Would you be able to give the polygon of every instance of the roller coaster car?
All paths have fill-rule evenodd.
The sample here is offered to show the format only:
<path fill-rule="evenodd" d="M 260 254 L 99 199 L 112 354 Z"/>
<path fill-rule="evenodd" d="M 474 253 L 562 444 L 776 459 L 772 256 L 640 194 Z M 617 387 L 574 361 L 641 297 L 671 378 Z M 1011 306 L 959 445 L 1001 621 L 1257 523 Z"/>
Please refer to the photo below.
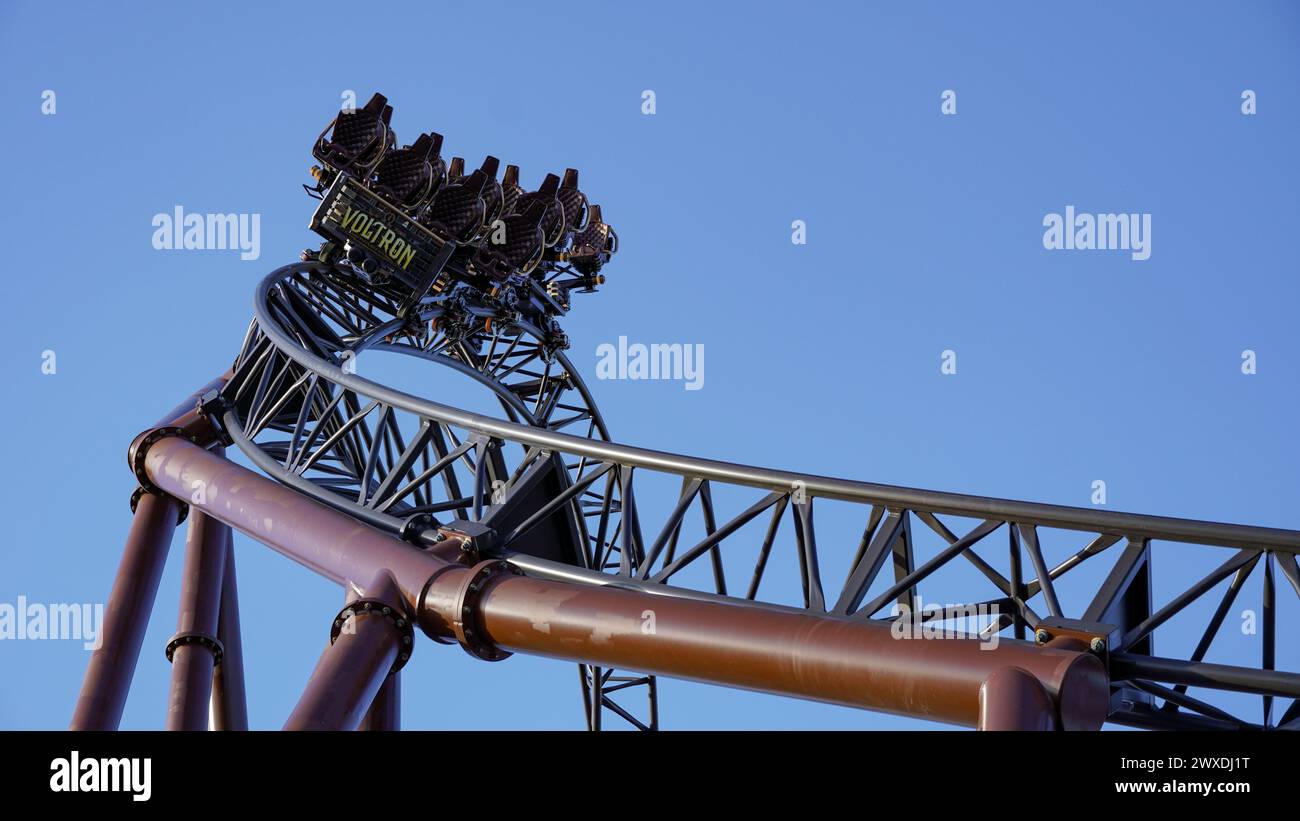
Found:
<path fill-rule="evenodd" d="M 413 214 L 438 192 L 446 175 L 446 165 L 440 155 L 443 138 L 439 133 L 421 135 L 413 145 L 387 152 L 377 166 L 371 184 L 372 190 L 396 206 Z"/>
<path fill-rule="evenodd" d="M 618 237 L 613 228 L 602 220 L 600 205 L 590 205 L 589 218 L 586 227 L 574 236 L 567 258 L 575 270 L 589 278 L 593 277 L 618 249 Z M 593 279 L 588 286 L 588 290 L 597 283 Z"/>
<path fill-rule="evenodd" d="M 579 188 L 579 171 L 569 167 L 562 177 L 548 173 L 538 190 L 529 192 L 519 185 L 519 166 L 509 165 L 498 183 L 499 159 L 488 155 L 480 168 L 466 175 L 463 158 L 442 159 L 443 136 L 432 132 L 423 134 L 412 144 L 398 148 L 390 122 L 393 110 L 383 95 L 376 93 L 362 109 L 340 112 L 317 139 L 312 153 L 326 167 L 311 169 L 318 182 L 307 191 L 321 200 L 310 227 L 326 239 L 318 251 L 306 250 L 303 258 L 337 265 L 364 280 L 390 290 L 401 300 L 396 311 L 414 333 L 423 333 L 418 307 L 431 295 L 491 307 L 507 327 L 510 315 L 527 315 L 543 329 L 569 310 L 571 291 L 590 292 L 604 280 L 597 273 L 617 249 L 618 237 Z M 562 331 L 546 332 L 562 347 Z"/>
<path fill-rule="evenodd" d="M 376 92 L 363 108 L 341 111 L 325 128 L 314 145 L 312 155 L 334 171 L 351 173 L 360 179 L 366 179 L 383 158 L 384 154 L 396 144 L 396 136 L 389 126 L 393 110 L 383 95 Z"/>
<path fill-rule="evenodd" d="M 497 282 L 505 281 L 515 274 L 525 276 L 536 268 L 545 250 L 545 239 L 543 224 L 547 211 L 546 202 L 534 201 L 521 213 L 512 213 L 502 218 L 500 226 L 493 229 L 472 258 L 471 265 L 474 270 Z M 503 241 L 495 242 L 499 235 Z"/>

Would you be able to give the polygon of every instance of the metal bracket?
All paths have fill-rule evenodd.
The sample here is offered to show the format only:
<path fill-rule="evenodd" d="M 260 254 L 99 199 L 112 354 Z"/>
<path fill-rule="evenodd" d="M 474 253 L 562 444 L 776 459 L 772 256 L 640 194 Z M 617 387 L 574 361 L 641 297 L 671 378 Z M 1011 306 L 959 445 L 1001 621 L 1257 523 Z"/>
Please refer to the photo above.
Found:
<path fill-rule="evenodd" d="M 497 542 L 497 531 L 478 522 L 461 519 L 456 519 L 439 528 L 438 532 L 443 538 L 439 540 L 453 539 L 459 541 L 461 551 L 471 560 L 475 561 L 495 547 Z"/>
<path fill-rule="evenodd" d="M 216 435 L 217 441 L 222 447 L 229 447 L 235 443 L 226 431 L 222 422 L 224 414 L 230 407 L 221 390 L 213 389 L 205 393 L 198 401 L 196 408 L 212 427 Z"/>
<path fill-rule="evenodd" d="M 1090 652 L 1101 660 L 1106 669 L 1109 670 L 1109 655 L 1113 640 L 1117 640 L 1119 628 L 1115 625 L 1058 617 L 1046 617 L 1040 621 L 1035 633 L 1035 642 L 1041 645 L 1051 643 L 1059 645 L 1068 643 L 1076 645 L 1080 651 Z"/>

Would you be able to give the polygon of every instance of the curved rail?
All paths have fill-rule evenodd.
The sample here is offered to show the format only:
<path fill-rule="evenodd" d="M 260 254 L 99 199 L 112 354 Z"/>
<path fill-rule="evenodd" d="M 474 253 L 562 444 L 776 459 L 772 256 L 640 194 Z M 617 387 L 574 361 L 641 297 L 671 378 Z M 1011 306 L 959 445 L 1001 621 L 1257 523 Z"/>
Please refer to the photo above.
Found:
<path fill-rule="evenodd" d="M 1277 671 L 1275 567 L 1300 595 L 1300 531 L 982 497 L 789 472 L 612 443 L 589 391 L 566 358 L 541 345 L 539 331 L 519 321 L 507 332 L 494 327 L 490 298 L 464 305 L 446 297 L 420 305 L 418 324 L 397 319 L 397 297 L 318 262 L 282 266 L 262 280 L 255 293 L 253 323 L 226 391 L 225 429 L 235 444 L 269 475 L 368 524 L 427 543 L 437 538 L 442 513 L 487 528 L 495 537 L 488 549 L 534 575 L 690 598 L 719 598 L 760 607 L 809 611 L 823 618 L 926 622 L 952 618 L 919 609 L 921 584 L 953 562 L 966 561 L 991 585 L 990 597 L 964 599 L 995 614 L 984 635 L 1013 629 L 1015 637 L 1091 642 L 1106 652 L 1116 704 L 1110 719 L 1138 726 L 1187 728 L 1300 727 L 1300 697 L 1275 721 L 1272 699 L 1300 696 L 1300 673 Z M 344 367 L 351 355 L 364 350 L 389 351 L 448 366 L 495 392 L 506 418 L 474 413 L 384 385 Z M 1257 566 L 1264 569 L 1262 654 L 1257 668 L 1210 663 L 1206 659 L 1234 601 Z M 1152 599 L 1151 544 L 1157 541 L 1209 547 L 1226 556 L 1218 567 L 1162 605 Z M 858 504 L 866 509 L 858 547 L 842 576 L 832 579 L 818 551 L 813 502 Z M 1156 631 L 1216 587 L 1223 595 L 1196 648 L 1183 659 L 1154 656 Z M 1074 569 L 1117 545 L 1115 562 L 1099 587 L 1087 581 L 1086 606 L 1070 613 L 1057 589 L 1080 578 Z M 775 574 L 783 527 L 793 533 L 801 600 L 782 601 L 764 581 Z M 653 527 L 635 491 L 646 474 L 679 479 L 682 489 Z M 1190 688 L 1255 693 L 1263 698 L 1263 720 L 1252 722 L 1187 693 Z M 1084 545 L 1053 567 L 1046 563 L 1041 530 L 1092 533 Z M 717 515 L 714 488 L 761 497 L 728 519 Z M 1003 574 L 980 555 L 998 531 L 1004 532 L 1010 572 Z M 691 511 L 702 513 L 703 532 L 680 543 Z M 730 589 L 739 562 L 749 575 L 744 592 Z M 594 703 L 601 703 L 599 675 L 585 679 Z M 925 531 L 938 546 L 922 560 Z M 950 528 L 941 515 L 975 522 Z M 410 527 L 420 517 L 434 517 L 426 527 Z M 562 555 L 556 544 L 577 545 Z M 580 423 L 586 435 L 568 432 Z"/>
<path fill-rule="evenodd" d="M 368 380 L 306 350 L 279 327 L 267 308 L 268 291 L 288 273 L 303 266 L 291 265 L 275 270 L 261 281 L 254 295 L 254 311 L 259 330 L 272 340 L 280 352 L 332 382 L 414 414 L 464 428 L 483 435 L 625 465 L 772 490 L 787 490 L 800 483 L 809 495 L 964 516 L 1033 522 L 1066 529 L 1163 539 L 1227 547 L 1255 547 L 1300 552 L 1300 531 L 994 498 L 820 476 L 738 464 L 608 442 L 601 442 L 536 428 L 458 409 Z"/>

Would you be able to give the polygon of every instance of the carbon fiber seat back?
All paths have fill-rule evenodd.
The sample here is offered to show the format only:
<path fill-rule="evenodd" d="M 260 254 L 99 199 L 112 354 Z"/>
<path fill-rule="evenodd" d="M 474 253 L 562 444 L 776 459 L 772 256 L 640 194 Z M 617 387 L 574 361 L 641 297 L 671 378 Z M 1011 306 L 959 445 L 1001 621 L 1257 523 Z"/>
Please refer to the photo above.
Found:
<path fill-rule="evenodd" d="M 350 111 L 341 111 L 322 132 L 313 149 L 313 156 L 335 170 L 348 172 L 365 179 L 397 140 L 389 125 L 393 110 L 383 95 L 376 92 L 364 107 Z"/>
<path fill-rule="evenodd" d="M 387 152 L 376 169 L 372 183 L 372 188 L 391 203 L 410 212 L 419 207 L 442 186 L 446 170 L 445 164 L 440 155 L 440 150 L 443 140 L 441 134 L 421 134 L 413 145 Z"/>
<path fill-rule="evenodd" d="M 485 224 L 485 211 L 484 192 L 489 180 L 482 170 L 477 170 L 462 182 L 446 185 L 437 192 L 429 206 L 420 217 L 420 222 L 443 238 L 463 243 L 470 241 L 483 231 Z"/>
<path fill-rule="evenodd" d="M 563 236 L 566 228 L 565 211 L 558 198 L 560 178 L 553 174 L 548 174 L 538 191 L 524 193 L 518 197 L 513 210 L 518 213 L 526 212 L 533 204 L 542 204 L 545 209 L 541 224 L 543 229 L 546 247 L 553 247 Z"/>
<path fill-rule="evenodd" d="M 522 213 L 509 214 L 501 219 L 500 232 L 502 242 L 492 242 L 498 235 L 498 227 L 493 227 L 472 260 L 473 268 L 497 281 L 503 280 L 516 273 L 523 275 L 530 273 L 540 260 L 545 249 L 544 234 L 542 224 L 546 209 L 544 203 L 535 202 Z"/>

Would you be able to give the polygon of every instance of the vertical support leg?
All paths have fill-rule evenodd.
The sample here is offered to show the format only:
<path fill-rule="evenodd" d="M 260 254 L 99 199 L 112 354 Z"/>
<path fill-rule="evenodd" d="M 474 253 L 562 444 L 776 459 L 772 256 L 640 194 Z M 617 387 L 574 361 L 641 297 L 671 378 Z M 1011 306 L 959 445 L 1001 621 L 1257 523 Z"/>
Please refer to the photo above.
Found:
<path fill-rule="evenodd" d="M 93 652 L 70 726 L 71 730 L 114 730 L 118 728 L 172 537 L 181 508 L 178 502 L 170 497 L 146 492 L 139 495 L 132 525 L 106 609 L 100 636 L 102 644 Z"/>
<path fill-rule="evenodd" d="M 647 682 L 648 701 L 649 729 L 653 731 L 659 731 L 659 722 L 657 692 L 657 677 L 650 675 Z"/>
<path fill-rule="evenodd" d="M 223 649 L 223 661 L 213 672 L 212 689 L 211 721 L 213 730 L 248 730 L 248 725 L 237 586 L 232 535 L 227 527 L 227 550 L 221 592 L 220 612 L 217 635 Z"/>
<path fill-rule="evenodd" d="M 1036 677 L 1019 667 L 1006 667 L 991 673 L 982 684 L 979 692 L 980 706 L 978 729 L 984 731 L 1031 730 L 1045 731 L 1057 729 L 1054 704 L 1051 698 Z"/>
<path fill-rule="evenodd" d="M 383 683 L 357 729 L 364 731 L 400 731 L 401 684 L 400 671 L 390 673 Z M 354 589 L 349 588 L 346 598 L 348 604 L 355 602 L 359 597 Z"/>
<path fill-rule="evenodd" d="M 366 597 L 352 602 L 335 619 L 331 645 L 324 651 L 310 678 L 305 692 L 284 726 L 284 730 L 353 730 L 357 728 L 390 674 L 395 673 L 400 652 L 409 655 L 413 632 L 410 621 L 401 606 L 400 592 L 389 574 L 383 573 L 366 588 Z"/>
<path fill-rule="evenodd" d="M 358 728 L 364 731 L 400 731 L 401 685 L 401 671 L 390 674 L 385 680 Z"/>
<path fill-rule="evenodd" d="M 206 730 L 208 725 L 213 670 L 221 663 L 222 647 L 216 636 L 221 602 L 221 589 L 231 538 L 228 526 L 195 509 L 190 519 L 180 601 L 177 633 L 168 644 L 167 651 L 172 664 L 171 688 L 166 725 L 168 730 Z"/>
<path fill-rule="evenodd" d="M 603 704 L 604 697 L 603 690 L 603 675 L 601 667 L 590 666 L 591 678 L 591 685 L 589 694 L 590 700 L 590 707 L 589 730 L 599 732 L 602 728 Z"/>

